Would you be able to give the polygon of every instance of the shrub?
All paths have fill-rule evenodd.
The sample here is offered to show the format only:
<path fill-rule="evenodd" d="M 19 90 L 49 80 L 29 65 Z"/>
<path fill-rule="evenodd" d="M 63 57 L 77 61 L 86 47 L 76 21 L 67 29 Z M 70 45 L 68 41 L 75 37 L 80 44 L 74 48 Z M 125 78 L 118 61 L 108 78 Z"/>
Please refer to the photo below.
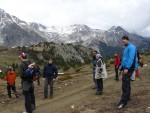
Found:
<path fill-rule="evenodd" d="M 106 68 L 110 67 L 110 64 L 107 63 L 106 66 Z"/>
<path fill-rule="evenodd" d="M 72 76 L 68 75 L 63 75 L 65 76 L 61 76 L 60 78 L 57 79 L 61 81 L 72 79 Z"/>
<path fill-rule="evenodd" d="M 80 70 L 80 68 L 75 69 L 76 72 L 79 72 Z"/>
<path fill-rule="evenodd" d="M 110 60 L 110 64 L 114 64 L 114 60 Z"/>

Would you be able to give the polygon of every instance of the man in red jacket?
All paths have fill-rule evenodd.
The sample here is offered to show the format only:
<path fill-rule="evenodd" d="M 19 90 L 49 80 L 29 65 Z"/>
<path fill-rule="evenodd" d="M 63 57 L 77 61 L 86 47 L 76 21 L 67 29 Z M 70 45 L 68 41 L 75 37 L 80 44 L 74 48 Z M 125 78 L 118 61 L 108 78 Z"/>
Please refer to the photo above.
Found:
<path fill-rule="evenodd" d="M 116 53 L 114 54 L 115 58 L 114 62 L 115 70 L 116 77 L 115 80 L 118 81 L 119 81 L 118 72 L 118 71 L 120 64 L 120 58 L 118 54 Z"/>

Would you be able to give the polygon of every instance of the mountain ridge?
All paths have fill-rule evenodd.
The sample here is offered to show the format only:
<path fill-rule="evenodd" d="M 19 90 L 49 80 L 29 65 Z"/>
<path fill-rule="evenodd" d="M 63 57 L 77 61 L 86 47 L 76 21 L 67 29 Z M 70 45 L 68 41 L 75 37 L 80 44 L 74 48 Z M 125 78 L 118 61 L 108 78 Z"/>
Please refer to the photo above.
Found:
<path fill-rule="evenodd" d="M 27 46 L 41 42 L 50 42 L 52 41 L 56 43 L 72 43 L 76 44 L 77 43 L 83 45 L 83 46 L 92 48 L 97 50 L 100 51 L 104 49 L 102 45 L 106 45 L 104 46 L 110 48 L 123 48 L 122 41 L 121 39 L 123 35 L 125 35 L 129 36 L 131 42 L 135 44 L 140 50 L 141 51 L 146 51 L 150 49 L 150 39 L 146 38 L 145 38 L 134 33 L 130 33 L 124 29 L 120 26 L 113 26 L 109 29 L 108 30 L 94 29 L 91 28 L 86 25 L 82 24 L 76 24 L 68 26 L 62 27 L 58 27 L 54 26 L 48 27 L 39 23 L 31 22 L 27 23 L 27 22 L 21 20 L 15 16 L 10 15 L 4 11 L 5 10 L 0 9 L 0 45 L 5 46 L 11 47 L 16 46 Z"/>

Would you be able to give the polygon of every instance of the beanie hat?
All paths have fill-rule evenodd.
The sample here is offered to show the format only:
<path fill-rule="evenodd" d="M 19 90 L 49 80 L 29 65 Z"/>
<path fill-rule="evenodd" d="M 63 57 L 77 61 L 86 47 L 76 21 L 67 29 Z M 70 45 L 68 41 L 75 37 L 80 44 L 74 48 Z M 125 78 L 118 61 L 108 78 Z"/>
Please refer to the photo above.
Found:
<path fill-rule="evenodd" d="M 96 57 L 97 58 L 101 58 L 102 57 L 101 54 L 97 54 Z"/>
<path fill-rule="evenodd" d="M 18 56 L 21 57 L 24 59 L 28 58 L 27 57 L 27 54 L 23 52 Z"/>
<path fill-rule="evenodd" d="M 129 40 L 128 36 L 123 36 L 122 39 L 124 39 Z"/>
<path fill-rule="evenodd" d="M 8 66 L 9 71 L 10 70 L 13 70 L 13 67 L 12 66 Z"/>

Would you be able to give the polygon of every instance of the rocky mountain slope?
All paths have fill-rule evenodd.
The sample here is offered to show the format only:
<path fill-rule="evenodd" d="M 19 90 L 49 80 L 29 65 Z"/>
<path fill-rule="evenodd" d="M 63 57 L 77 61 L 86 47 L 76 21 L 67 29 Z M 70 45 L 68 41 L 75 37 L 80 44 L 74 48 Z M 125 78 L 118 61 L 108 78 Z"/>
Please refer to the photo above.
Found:
<path fill-rule="evenodd" d="M 25 22 L 14 16 L 10 15 L 4 11 L 5 10 L 0 9 L 0 45 L 9 46 L 9 47 L 18 46 L 25 46 L 33 44 L 36 44 L 40 42 L 48 42 L 52 41 L 56 43 L 75 43 L 80 44 L 86 47 L 89 47 L 95 49 L 99 51 L 104 55 L 106 56 L 112 54 L 116 51 L 119 53 L 122 49 L 123 47 L 121 43 L 121 38 L 123 35 L 127 35 L 130 37 L 130 41 L 136 45 L 138 47 L 139 51 L 146 51 L 150 49 L 150 38 L 145 38 L 136 34 L 127 32 L 126 30 L 119 26 L 114 26 L 107 30 L 93 29 L 85 25 L 83 25 L 77 24 L 64 27 L 59 27 L 53 26 L 49 27 L 33 22 L 29 23 Z M 107 52 L 104 51 L 109 51 Z"/>

